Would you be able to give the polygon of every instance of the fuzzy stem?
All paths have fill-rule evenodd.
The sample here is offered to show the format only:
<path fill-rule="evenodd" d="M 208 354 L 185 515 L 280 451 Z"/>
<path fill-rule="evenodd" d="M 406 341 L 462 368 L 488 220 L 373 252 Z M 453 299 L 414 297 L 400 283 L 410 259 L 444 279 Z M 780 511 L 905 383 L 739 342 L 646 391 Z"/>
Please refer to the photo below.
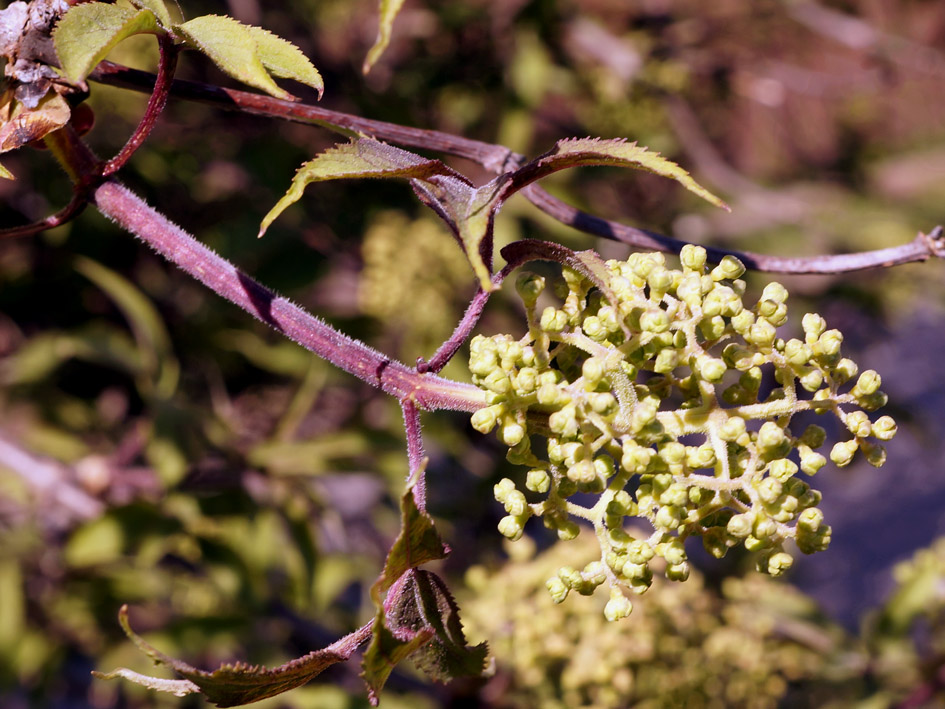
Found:
<path fill-rule="evenodd" d="M 485 405 L 485 396 L 478 388 L 427 374 L 421 374 L 334 329 L 326 323 L 285 298 L 277 295 L 251 278 L 145 203 L 142 199 L 115 181 L 107 181 L 93 192 L 94 203 L 103 214 L 146 243 L 163 256 L 215 292 L 312 352 L 402 401 L 412 400 L 424 410 L 447 409 L 474 412 Z"/>
<path fill-rule="evenodd" d="M 426 496 L 425 473 L 423 460 L 424 456 L 422 433 L 420 418 L 420 412 L 412 399 L 403 399 L 401 403 L 406 433 L 409 471 L 408 481 L 417 473 L 413 488 L 414 498 L 418 509 L 422 512 L 426 510 Z"/>

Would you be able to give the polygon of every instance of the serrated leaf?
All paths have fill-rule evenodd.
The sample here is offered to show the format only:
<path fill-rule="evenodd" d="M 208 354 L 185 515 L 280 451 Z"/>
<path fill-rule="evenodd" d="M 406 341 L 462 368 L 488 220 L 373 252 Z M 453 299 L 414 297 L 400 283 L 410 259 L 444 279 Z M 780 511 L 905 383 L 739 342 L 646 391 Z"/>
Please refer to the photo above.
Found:
<path fill-rule="evenodd" d="M 434 634 L 432 629 L 427 628 L 414 633 L 405 633 L 403 637 L 398 637 L 385 626 L 383 611 L 379 611 L 374 623 L 371 642 L 363 657 L 361 677 L 368 687 L 369 700 L 372 706 L 377 706 L 379 702 L 379 694 L 394 668 L 401 662 L 431 640 Z"/>
<path fill-rule="evenodd" d="M 147 9 L 153 12 L 160 24 L 166 28 L 171 27 L 172 21 L 170 14 L 165 3 L 161 0 L 130 0 L 131 4 L 140 9 Z"/>
<path fill-rule="evenodd" d="M 292 79 L 316 89 L 321 98 L 324 86 L 321 75 L 301 50 L 294 44 L 262 28 L 253 26 L 246 26 L 256 42 L 258 56 L 265 68 L 275 77 Z"/>
<path fill-rule="evenodd" d="M 576 252 L 556 243 L 539 240 L 523 239 L 507 245 L 501 250 L 501 254 L 511 268 L 515 268 L 534 260 L 545 260 L 555 262 L 568 267 L 584 276 L 594 284 L 611 304 L 616 305 L 618 301 L 610 286 L 610 275 L 606 265 L 600 257 L 592 250 Z"/>
<path fill-rule="evenodd" d="M 7 168 L 0 164 L 0 178 L 12 180 L 15 180 L 15 176 Z"/>
<path fill-rule="evenodd" d="M 75 81 L 83 80 L 95 66 L 123 39 L 136 34 L 162 32 L 154 13 L 148 9 L 133 10 L 119 5 L 96 2 L 74 5 L 60 20 L 53 34 L 54 44 L 63 69 L 68 77 Z"/>
<path fill-rule="evenodd" d="M 169 666 L 186 680 L 168 680 L 141 675 L 123 668 L 107 673 L 92 673 L 100 679 L 123 678 L 159 691 L 166 691 L 181 696 L 199 691 L 211 702 L 220 707 L 239 706 L 277 695 L 307 683 L 329 666 L 347 660 L 366 638 L 367 626 L 321 650 L 315 651 L 275 668 L 268 668 L 241 663 L 224 665 L 212 672 L 197 669 L 182 661 L 169 657 L 146 642 L 132 630 L 128 621 L 127 605 L 119 611 L 119 621 L 126 634 L 136 646 L 156 663 Z"/>
<path fill-rule="evenodd" d="M 446 558 L 449 552 L 435 528 L 433 520 L 426 512 L 419 509 L 414 496 L 414 489 L 416 482 L 425 472 L 426 458 L 413 475 L 401 499 L 401 529 L 388 554 L 383 572 L 373 586 L 371 592 L 377 606 L 380 607 L 382 594 L 407 571 L 430 561 Z"/>
<path fill-rule="evenodd" d="M 393 23 L 404 4 L 404 0 L 380 0 L 379 7 L 379 25 L 377 38 L 368 53 L 362 67 L 363 73 L 367 74 L 386 49 L 389 44 L 392 32 Z"/>
<path fill-rule="evenodd" d="M 547 175 L 563 169 L 582 166 L 613 166 L 640 169 L 675 180 L 687 189 L 714 205 L 729 211 L 729 207 L 723 201 L 700 185 L 680 166 L 641 146 L 623 139 L 608 140 L 587 138 L 583 139 L 567 139 L 558 141 L 552 150 L 537 158 L 513 173 L 511 182 L 502 199 L 507 198 L 510 194 Z"/>
<path fill-rule="evenodd" d="M 350 143 L 336 145 L 299 168 L 287 192 L 263 218 L 258 236 L 263 235 L 271 224 L 286 208 L 300 199 L 305 188 L 309 183 L 338 179 L 367 178 L 414 178 L 423 180 L 435 175 L 448 175 L 468 183 L 466 179 L 438 160 L 429 159 L 372 139 L 361 139 Z"/>
<path fill-rule="evenodd" d="M 261 90 L 275 97 L 285 99 L 292 98 L 290 94 L 278 86 L 270 76 L 259 55 L 256 40 L 250 28 L 234 19 L 226 16 L 207 15 L 193 19 L 174 28 L 188 44 L 206 55 L 223 71 L 233 78 L 247 85 Z"/>

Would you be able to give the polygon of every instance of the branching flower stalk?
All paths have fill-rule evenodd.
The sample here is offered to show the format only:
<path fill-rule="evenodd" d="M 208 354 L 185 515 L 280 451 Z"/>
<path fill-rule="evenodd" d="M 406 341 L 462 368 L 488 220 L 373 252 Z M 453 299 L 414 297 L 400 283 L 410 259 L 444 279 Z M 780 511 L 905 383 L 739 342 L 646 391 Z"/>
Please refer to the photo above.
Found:
<path fill-rule="evenodd" d="M 590 522 L 600 545 L 601 557 L 580 570 L 563 566 L 547 585 L 557 603 L 573 591 L 587 595 L 606 582 L 612 594 L 604 613 L 612 620 L 628 615 L 632 606 L 621 589 L 644 593 L 652 581 L 651 559 L 663 557 L 668 579 L 682 581 L 689 576 L 688 558 L 683 541 L 700 536 L 708 552 L 720 558 L 737 545 L 757 554 L 758 569 L 777 577 L 794 563 L 784 545 L 791 540 L 804 554 L 827 549 L 831 532 L 818 505 L 821 496 L 797 475 L 815 475 L 828 461 L 818 450 L 826 443 L 826 430 L 813 424 L 792 432 L 791 419 L 799 413 L 834 414 L 851 437 L 833 445 L 828 456 L 838 468 L 848 465 L 859 450 L 874 467 L 886 462 L 883 444 L 896 434 L 896 423 L 887 415 L 871 420 L 868 414 L 885 404 L 879 375 L 841 356 L 842 335 L 814 313 L 803 316 L 804 339 L 782 339 L 776 330 L 787 322 L 787 289 L 770 282 L 754 306 L 745 306 L 744 266 L 731 256 L 709 270 L 704 248 L 689 245 L 681 253 L 682 270 L 669 268 L 661 254 L 636 253 L 625 262 L 608 261 L 605 284 L 610 300 L 584 274 L 565 268 L 559 295 L 564 302 L 537 310 L 545 279 L 525 273 L 517 284 L 527 312 L 528 333 L 518 340 L 507 334 L 472 339 L 470 367 L 474 382 L 486 390 L 488 405 L 472 415 L 473 426 L 484 434 L 494 430 L 509 450 L 508 460 L 529 467 L 521 488 L 508 478 L 495 485 L 495 495 L 508 514 L 498 523 L 501 534 L 519 540 L 530 517 L 538 517 L 564 541 L 579 535 L 578 518 Z M 654 529 L 647 538 L 632 537 L 625 529 L 626 518 L 642 518 Z M 535 437 L 548 439 L 544 450 L 532 449 Z M 593 505 L 571 499 L 579 493 L 592 496 Z"/>

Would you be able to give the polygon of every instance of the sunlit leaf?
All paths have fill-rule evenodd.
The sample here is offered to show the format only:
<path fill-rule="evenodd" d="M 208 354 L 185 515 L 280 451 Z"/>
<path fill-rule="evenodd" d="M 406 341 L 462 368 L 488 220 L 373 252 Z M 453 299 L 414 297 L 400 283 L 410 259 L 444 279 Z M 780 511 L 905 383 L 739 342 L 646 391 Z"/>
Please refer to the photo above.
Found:
<path fill-rule="evenodd" d="M 301 50 L 294 44 L 262 28 L 253 26 L 246 26 L 256 42 L 257 54 L 264 67 L 273 75 L 280 78 L 292 79 L 316 89 L 321 98 L 324 87 L 321 75 Z"/>
<path fill-rule="evenodd" d="M 440 161 L 429 159 L 371 139 L 361 139 L 350 143 L 337 145 L 306 163 L 298 170 L 287 192 L 263 218 L 258 236 L 263 235 L 271 224 L 286 208 L 300 199 L 305 188 L 309 183 L 338 179 L 367 178 L 414 178 L 423 180 L 434 175 L 447 175 L 466 182 L 464 178 Z"/>
<path fill-rule="evenodd" d="M 132 5 L 140 9 L 147 9 L 154 13 L 157 19 L 163 27 L 170 27 L 172 24 L 172 19 L 165 3 L 161 0 L 130 0 Z"/>
<path fill-rule="evenodd" d="M 552 150 L 537 158 L 515 172 L 503 198 L 548 174 L 564 169 L 582 166 L 610 166 L 640 169 L 675 180 L 690 191 L 716 206 L 728 210 L 729 208 L 723 201 L 700 185 L 681 167 L 642 146 L 621 139 L 609 140 L 586 138 L 582 139 L 567 139 L 559 141 Z"/>
<path fill-rule="evenodd" d="M 176 30 L 188 44 L 204 53 L 225 73 L 244 84 L 257 88 L 275 97 L 285 99 L 292 98 L 290 94 L 278 86 L 271 77 L 259 55 L 256 40 L 250 28 L 230 17 L 209 15 L 196 18 L 177 26 Z"/>
<path fill-rule="evenodd" d="M 0 163 L 0 178 L 14 180 L 16 176 Z"/>
<path fill-rule="evenodd" d="M 53 35 L 56 50 L 63 69 L 69 78 L 75 81 L 81 80 L 122 40 L 133 35 L 143 33 L 154 33 L 162 31 L 154 14 L 150 9 L 135 10 L 115 4 L 92 2 L 73 6 L 60 20 Z"/>
<path fill-rule="evenodd" d="M 128 619 L 127 606 L 123 606 L 119 614 L 119 620 L 125 632 L 138 648 L 157 664 L 168 665 L 185 680 L 168 680 L 146 676 L 121 668 L 108 673 L 92 673 L 100 679 L 123 678 L 155 690 L 169 692 L 179 696 L 200 692 L 211 702 L 220 707 L 239 706 L 277 695 L 307 683 L 329 666 L 347 660 L 367 637 L 366 626 L 323 649 L 315 651 L 275 668 L 248 665 L 243 663 L 225 664 L 212 672 L 200 670 L 182 661 L 169 657 L 146 642 L 131 629 Z"/>
<path fill-rule="evenodd" d="M 374 44 L 369 51 L 363 65 L 363 72 L 367 74 L 386 49 L 390 41 L 393 23 L 402 8 L 404 0 L 380 0 L 379 7 L 379 25 L 377 37 Z"/>

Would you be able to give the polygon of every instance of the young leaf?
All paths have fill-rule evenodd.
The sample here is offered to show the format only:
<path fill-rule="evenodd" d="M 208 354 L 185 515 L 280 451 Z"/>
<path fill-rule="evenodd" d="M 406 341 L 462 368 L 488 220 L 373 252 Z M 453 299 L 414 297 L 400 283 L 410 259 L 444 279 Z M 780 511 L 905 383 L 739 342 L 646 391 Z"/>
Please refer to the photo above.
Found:
<path fill-rule="evenodd" d="M 223 665 L 213 672 L 207 672 L 165 655 L 145 641 L 132 630 L 128 621 L 127 606 L 123 606 L 119 613 L 119 620 L 124 631 L 134 644 L 157 664 L 166 664 L 186 680 L 168 680 L 145 676 L 120 667 L 109 673 L 92 672 L 94 676 L 103 679 L 123 678 L 155 690 L 171 692 L 179 696 L 199 692 L 219 707 L 239 706 L 277 695 L 306 683 L 331 665 L 347 660 L 369 635 L 370 626 L 365 626 L 321 650 L 315 651 L 275 668 L 268 668 L 240 663 Z"/>
<path fill-rule="evenodd" d="M 4 179 L 15 180 L 15 176 L 7 168 L 0 164 L 0 178 Z"/>
<path fill-rule="evenodd" d="M 253 26 L 246 26 L 256 42 L 258 56 L 265 68 L 275 77 L 292 79 L 309 86 L 317 90 L 320 98 L 323 92 L 324 86 L 321 75 L 300 49 L 290 42 L 262 28 Z"/>
<path fill-rule="evenodd" d="M 283 99 L 292 98 L 290 94 L 278 86 L 270 76 L 260 56 L 256 39 L 249 27 L 230 17 L 210 15 L 195 18 L 174 28 L 189 45 L 204 53 L 223 71 L 235 79 L 245 84 L 264 91 L 273 96 Z"/>
<path fill-rule="evenodd" d="M 161 0 L 130 0 L 131 4 L 140 9 L 147 9 L 154 13 L 161 25 L 166 28 L 171 27 L 172 23 L 172 19 L 165 3 Z"/>
<path fill-rule="evenodd" d="M 369 51 L 363 65 L 363 73 L 367 74 L 383 53 L 387 47 L 391 37 L 393 22 L 403 6 L 404 0 L 380 0 L 379 7 L 379 23 L 378 34 L 374 44 Z"/>
<path fill-rule="evenodd" d="M 527 185 L 552 173 L 567 168 L 582 166 L 607 166 L 626 167 L 644 170 L 675 180 L 687 189 L 714 205 L 729 211 L 729 207 L 723 201 L 700 185 L 680 166 L 641 146 L 623 139 L 607 140 L 587 138 L 583 139 L 567 139 L 558 141 L 553 149 L 514 172 L 508 187 L 503 193 L 502 200 Z"/>
<path fill-rule="evenodd" d="M 98 2 L 91 2 L 73 6 L 60 20 L 53 34 L 54 44 L 63 69 L 68 77 L 75 81 L 81 80 L 123 39 L 136 34 L 162 32 L 154 13 L 149 9 L 135 10 L 118 5 Z"/>
<path fill-rule="evenodd" d="M 391 178 L 395 177 L 425 179 L 435 175 L 451 176 L 468 184 L 468 180 L 454 171 L 438 160 L 427 159 L 404 150 L 370 139 L 361 139 L 350 143 L 337 145 L 306 163 L 298 170 L 287 192 L 262 220 L 259 236 L 263 235 L 271 224 L 286 208 L 300 199 L 305 188 L 309 183 L 337 179 L 360 178 Z"/>
<path fill-rule="evenodd" d="M 408 632 L 402 633 L 402 638 L 396 636 L 384 623 L 384 612 L 380 610 L 374 622 L 371 643 L 363 655 L 361 676 L 368 688 L 369 701 L 372 706 L 377 706 L 379 702 L 379 694 L 396 665 L 414 653 L 433 638 L 434 631 L 427 627 L 414 633 Z"/>

